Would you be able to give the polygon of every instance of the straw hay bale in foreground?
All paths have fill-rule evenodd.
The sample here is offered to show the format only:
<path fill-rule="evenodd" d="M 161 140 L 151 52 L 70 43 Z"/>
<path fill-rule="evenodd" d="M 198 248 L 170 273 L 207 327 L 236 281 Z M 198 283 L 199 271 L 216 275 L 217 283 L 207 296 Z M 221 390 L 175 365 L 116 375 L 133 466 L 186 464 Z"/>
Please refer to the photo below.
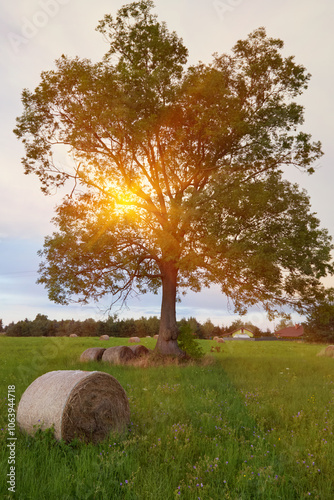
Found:
<path fill-rule="evenodd" d="M 102 361 L 108 362 L 114 364 L 120 364 L 125 363 L 132 360 L 135 356 L 135 355 L 130 348 L 131 347 L 125 346 L 114 346 L 116 347 L 111 347 L 105 350 L 102 357 Z"/>
<path fill-rule="evenodd" d="M 134 346 L 129 346 L 129 347 L 136 357 L 141 357 L 146 356 L 152 351 L 146 347 L 142 345 L 136 345 Z"/>
<path fill-rule="evenodd" d="M 99 348 L 98 347 L 94 348 L 89 348 L 87 349 L 81 354 L 80 359 L 81 362 L 98 361 L 100 361 L 104 352 L 107 349 L 103 348 Z"/>
<path fill-rule="evenodd" d="M 116 379 L 107 373 L 69 370 L 60 370 L 46 373 L 34 381 L 23 394 L 18 407 L 17 420 L 21 430 L 34 434 L 39 427 L 43 430 L 54 426 L 55 439 L 62 439 L 68 442 L 77 437 L 90 441 L 97 442 L 103 440 L 112 431 L 121 432 L 125 430 L 129 422 L 130 416 L 129 404 L 125 391 Z"/>
<path fill-rule="evenodd" d="M 138 337 L 132 337 L 130 338 L 129 339 L 129 343 L 140 343 L 141 341 L 142 340 Z"/>
<path fill-rule="evenodd" d="M 99 340 L 104 340 L 108 341 L 110 339 L 109 335 L 103 335 L 101 336 L 100 336 Z"/>

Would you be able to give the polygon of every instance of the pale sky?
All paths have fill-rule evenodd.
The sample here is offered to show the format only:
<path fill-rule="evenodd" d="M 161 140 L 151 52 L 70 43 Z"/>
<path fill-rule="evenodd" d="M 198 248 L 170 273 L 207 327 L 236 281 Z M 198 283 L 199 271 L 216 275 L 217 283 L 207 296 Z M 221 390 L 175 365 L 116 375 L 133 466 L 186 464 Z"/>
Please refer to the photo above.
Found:
<path fill-rule="evenodd" d="M 6 324 L 26 318 L 33 319 L 39 313 L 46 314 L 50 319 L 85 318 L 105 319 L 102 313 L 106 304 L 86 306 L 61 306 L 51 303 L 44 288 L 36 283 L 39 258 L 36 252 L 43 247 L 44 238 L 54 230 L 50 222 L 57 197 L 46 197 L 41 193 L 37 176 L 24 176 L 20 158 L 24 155 L 22 144 L 14 137 L 15 118 L 22 113 L 21 92 L 23 88 L 33 89 L 39 84 L 41 71 L 54 68 L 54 60 L 63 54 L 88 58 L 99 61 L 107 50 L 107 46 L 101 34 L 95 31 L 98 21 L 108 13 L 115 15 L 118 8 L 128 2 L 121 0 L 18 0 L 9 3 L 2 0 L 0 5 L 1 39 L 1 105 L 0 233 L 0 316 Z M 312 134 L 314 140 L 321 140 L 325 154 L 318 163 L 316 173 L 311 177 L 293 170 L 288 178 L 299 183 L 310 195 L 313 209 L 324 227 L 334 236 L 333 199 L 334 171 L 334 143 L 332 137 L 334 109 L 333 89 L 334 73 L 333 61 L 334 41 L 334 2 L 329 0 L 225 0 L 155 0 L 156 11 L 161 21 L 166 21 L 169 29 L 177 32 L 189 50 L 189 63 L 211 62 L 213 52 L 228 53 L 237 40 L 246 38 L 249 33 L 261 26 L 266 27 L 268 36 L 280 38 L 285 42 L 284 54 L 295 56 L 297 63 L 303 64 L 312 75 L 309 87 L 299 101 L 305 106 L 305 121 L 303 130 Z M 216 324 L 228 324 L 236 317 L 227 309 L 226 300 L 215 288 L 197 294 L 189 293 L 177 307 L 179 318 L 193 316 L 202 322 L 209 318 Z M 160 314 L 160 298 L 149 295 L 129 302 L 129 308 L 120 313 L 120 317 L 136 317 Z M 254 310 L 246 318 L 261 327 L 272 327 L 258 310 Z M 331 278 L 327 284 L 334 284 Z"/>

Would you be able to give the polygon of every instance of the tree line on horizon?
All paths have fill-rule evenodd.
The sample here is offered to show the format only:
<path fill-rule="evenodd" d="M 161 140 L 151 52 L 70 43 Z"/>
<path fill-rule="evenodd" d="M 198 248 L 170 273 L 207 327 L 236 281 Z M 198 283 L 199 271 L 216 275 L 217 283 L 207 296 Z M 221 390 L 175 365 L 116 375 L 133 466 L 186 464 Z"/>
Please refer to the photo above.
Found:
<path fill-rule="evenodd" d="M 25 319 L 3 326 L 2 320 L 0 320 L 0 331 L 7 336 L 15 337 L 44 336 L 68 336 L 75 333 L 78 337 L 98 337 L 102 335 L 108 335 L 111 337 L 129 337 L 133 336 L 142 337 L 158 335 L 159 331 L 160 320 L 157 316 L 145 317 L 138 319 L 129 318 L 125 319 L 119 319 L 116 315 L 108 317 L 105 321 L 91 318 L 83 320 L 51 320 L 45 315 L 38 313 L 34 320 Z M 202 324 L 193 317 L 178 321 L 178 326 L 188 325 L 194 337 L 202 339 L 225 335 L 233 332 L 242 326 L 250 328 L 254 335 L 258 337 L 271 335 L 269 330 L 263 331 L 256 326 L 249 323 L 245 323 L 240 319 L 236 319 L 228 326 L 217 326 L 209 319 Z"/>
<path fill-rule="evenodd" d="M 160 320 L 157 316 L 124 319 L 120 319 L 115 315 L 109 317 L 105 320 L 97 320 L 90 318 L 83 320 L 52 320 L 42 314 L 37 314 L 34 320 L 24 319 L 4 325 L 0 318 L 0 333 L 9 337 L 60 337 L 75 334 L 79 337 L 99 337 L 106 334 L 112 337 L 123 337 L 128 338 L 134 336 L 142 338 L 148 336 L 152 337 L 159 334 Z M 249 322 L 244 322 L 241 317 L 236 319 L 229 325 L 216 326 L 209 318 L 203 324 L 193 317 L 181 319 L 178 323 L 179 328 L 186 325 L 196 339 L 208 339 L 218 336 L 225 336 L 232 333 L 242 327 L 251 329 L 255 338 L 273 336 L 269 329 L 263 330 Z M 334 315 L 329 306 L 327 311 L 317 310 L 308 316 L 307 322 L 303 323 L 306 340 L 324 342 L 334 342 Z M 277 330 L 294 325 L 290 319 L 281 319 L 276 328 Z"/>

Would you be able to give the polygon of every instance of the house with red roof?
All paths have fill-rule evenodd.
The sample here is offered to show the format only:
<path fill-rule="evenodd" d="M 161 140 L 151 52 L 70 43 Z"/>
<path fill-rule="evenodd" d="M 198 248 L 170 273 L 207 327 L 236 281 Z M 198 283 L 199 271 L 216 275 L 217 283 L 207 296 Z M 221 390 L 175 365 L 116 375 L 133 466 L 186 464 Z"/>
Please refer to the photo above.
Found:
<path fill-rule="evenodd" d="M 298 338 L 302 337 L 304 333 L 304 329 L 302 325 L 298 324 L 294 325 L 296 326 L 291 326 L 277 331 L 273 334 L 278 338 L 289 338 L 293 339 L 294 338 Z"/>

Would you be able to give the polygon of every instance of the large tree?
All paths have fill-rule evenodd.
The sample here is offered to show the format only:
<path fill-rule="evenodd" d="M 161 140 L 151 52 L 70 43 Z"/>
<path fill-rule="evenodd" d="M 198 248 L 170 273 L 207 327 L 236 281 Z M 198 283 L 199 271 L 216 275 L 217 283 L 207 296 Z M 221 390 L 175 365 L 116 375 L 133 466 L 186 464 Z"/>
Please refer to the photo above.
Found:
<path fill-rule="evenodd" d="M 23 110 L 15 131 L 26 147 L 25 172 L 39 175 L 44 193 L 70 183 L 69 191 L 57 209 L 54 221 L 59 230 L 45 240 L 39 282 L 46 286 L 51 300 L 64 304 L 74 299 L 84 303 L 110 294 L 115 299 L 126 299 L 131 292 L 156 291 L 162 286 L 160 331 L 156 349 L 162 353 L 178 355 L 176 313 L 176 296 L 185 289 L 197 290 L 217 283 L 239 313 L 259 302 L 271 314 L 287 304 L 300 311 L 315 300 L 321 288 L 320 278 L 333 271 L 330 261 L 330 238 L 310 209 L 309 199 L 306 193 L 283 178 L 284 170 L 293 166 L 312 174 L 312 165 L 321 155 L 321 145 L 299 129 L 303 119 L 303 108 L 293 100 L 306 88 L 310 75 L 290 57 L 282 57 L 282 40 L 267 37 L 265 28 L 258 29 L 235 45 L 230 55 L 214 55 L 212 63 L 187 67 L 187 51 L 181 39 L 153 14 L 151 0 L 141 0 L 119 9 L 116 18 L 106 15 L 97 28 L 106 38 L 110 48 L 101 62 L 62 56 L 56 63 L 56 69 L 42 73 L 40 85 L 33 91 L 23 90 Z M 69 157 L 66 162 L 57 159 L 57 150 Z"/>

